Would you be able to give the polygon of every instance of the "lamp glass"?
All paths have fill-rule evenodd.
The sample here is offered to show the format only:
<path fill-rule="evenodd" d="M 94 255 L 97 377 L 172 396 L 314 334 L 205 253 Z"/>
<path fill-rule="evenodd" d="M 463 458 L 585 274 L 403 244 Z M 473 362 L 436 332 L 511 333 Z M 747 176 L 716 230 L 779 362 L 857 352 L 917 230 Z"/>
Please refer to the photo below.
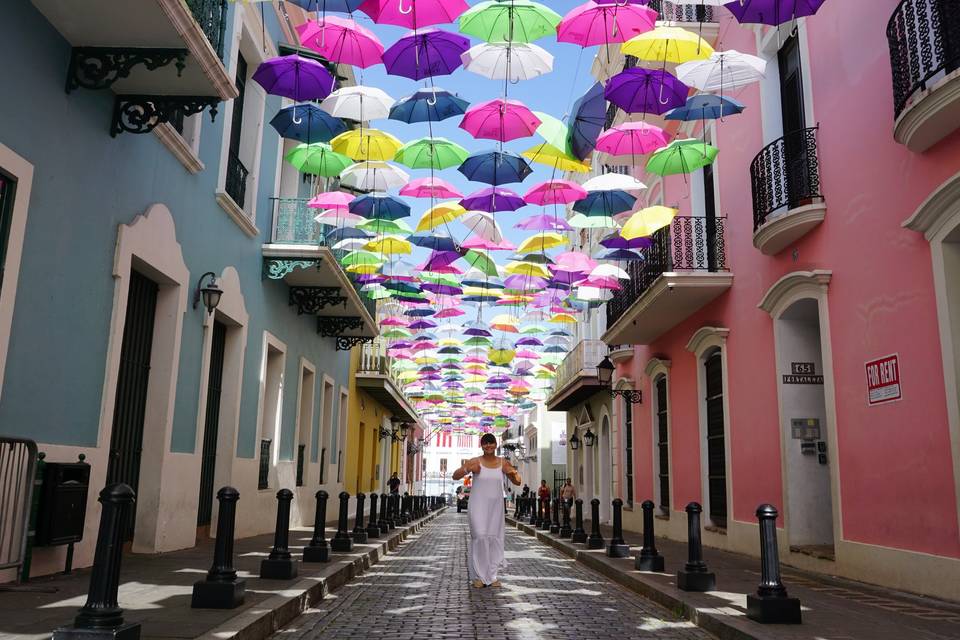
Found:
<path fill-rule="evenodd" d="M 588 429 L 584 436 L 584 441 L 587 447 L 592 447 L 594 444 L 596 436 Z"/>
<path fill-rule="evenodd" d="M 608 356 L 605 356 L 601 362 L 597 366 L 597 376 L 599 383 L 603 386 L 609 386 L 612 380 L 614 369 L 615 371 L 615 366 Z"/>
<path fill-rule="evenodd" d="M 580 446 L 580 439 L 575 432 L 569 441 L 572 450 L 578 450 Z"/>

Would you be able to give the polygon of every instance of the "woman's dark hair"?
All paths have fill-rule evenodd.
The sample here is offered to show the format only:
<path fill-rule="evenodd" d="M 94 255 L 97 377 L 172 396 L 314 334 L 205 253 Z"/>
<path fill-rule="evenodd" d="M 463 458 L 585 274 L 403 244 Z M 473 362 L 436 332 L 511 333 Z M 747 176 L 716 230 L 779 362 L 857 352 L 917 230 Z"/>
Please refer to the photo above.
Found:
<path fill-rule="evenodd" d="M 496 438 L 493 434 L 489 433 L 485 433 L 480 440 L 481 445 L 489 443 L 496 444 Z"/>

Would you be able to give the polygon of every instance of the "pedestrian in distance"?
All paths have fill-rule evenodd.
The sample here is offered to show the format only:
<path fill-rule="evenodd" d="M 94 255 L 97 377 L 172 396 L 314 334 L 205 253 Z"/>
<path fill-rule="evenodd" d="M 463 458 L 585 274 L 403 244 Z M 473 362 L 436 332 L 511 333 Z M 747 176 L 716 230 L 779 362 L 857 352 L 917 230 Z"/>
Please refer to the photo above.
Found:
<path fill-rule="evenodd" d="M 573 504 L 574 501 L 577 497 L 577 493 L 571 479 L 567 478 L 560 490 L 560 497 L 568 506 Z"/>
<path fill-rule="evenodd" d="M 547 484 L 547 481 L 545 480 L 541 480 L 541 484 L 538 490 L 538 496 L 540 500 L 549 499 L 551 494 L 550 489 Z"/>
<path fill-rule="evenodd" d="M 528 498 L 530 495 L 530 489 L 528 485 L 524 483 L 521 493 L 521 497 L 524 498 Z"/>
<path fill-rule="evenodd" d="M 487 586 L 501 587 L 497 572 L 505 566 L 504 555 L 504 543 L 505 535 L 503 478 L 505 477 L 517 487 L 521 484 L 521 475 L 508 461 L 495 455 L 497 444 L 494 434 L 486 433 L 479 440 L 484 455 L 468 460 L 453 473 L 453 480 L 459 480 L 471 473 L 472 479 L 468 512 L 471 538 L 468 547 L 468 571 L 472 586 L 478 588 Z"/>
<path fill-rule="evenodd" d="M 398 476 L 397 472 L 394 472 L 388 482 L 388 486 L 391 494 L 399 494 L 399 489 L 401 482 Z"/>

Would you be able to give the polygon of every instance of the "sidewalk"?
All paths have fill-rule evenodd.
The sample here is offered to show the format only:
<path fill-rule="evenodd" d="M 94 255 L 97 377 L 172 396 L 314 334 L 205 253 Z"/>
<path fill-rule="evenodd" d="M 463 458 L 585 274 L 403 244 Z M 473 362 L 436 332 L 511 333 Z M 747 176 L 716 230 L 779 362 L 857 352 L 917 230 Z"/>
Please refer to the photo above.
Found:
<path fill-rule="evenodd" d="M 803 625 L 762 625 L 746 618 L 746 595 L 756 591 L 760 578 L 759 559 L 709 548 L 704 548 L 704 558 L 710 570 L 716 573 L 718 591 L 703 593 L 684 592 L 676 588 L 676 571 L 684 566 L 687 556 L 687 543 L 657 538 L 657 549 L 665 558 L 665 573 L 640 572 L 634 569 L 634 559 L 642 545 L 642 534 L 625 530 L 624 539 L 631 547 L 632 557 L 623 559 L 608 558 L 603 550 L 587 550 L 585 545 L 577 545 L 508 517 L 507 522 L 628 588 L 680 614 L 723 640 L 786 640 L 799 639 L 834 640 L 926 640 L 960 638 L 960 605 L 782 566 L 783 581 L 791 597 L 801 599 Z M 611 531 L 609 526 L 601 526 L 605 541 L 609 543 Z M 589 521 L 585 521 L 585 530 L 590 531 Z"/>
<path fill-rule="evenodd" d="M 120 579 L 119 600 L 126 621 L 142 623 L 142 639 L 195 638 L 253 640 L 262 640 L 355 576 L 363 572 L 441 513 L 440 509 L 417 521 L 401 526 L 369 544 L 354 544 L 354 552 L 331 554 L 331 563 L 299 564 L 299 578 L 288 581 L 258 579 L 260 561 L 268 555 L 273 543 L 273 534 L 236 540 L 234 564 L 240 578 L 246 579 L 246 595 L 243 606 L 231 610 L 191 609 L 192 584 L 203 578 L 210 567 L 213 556 L 213 540 L 204 540 L 194 548 L 157 555 L 129 554 L 124 556 Z M 68 576 L 57 575 L 30 580 L 29 586 L 48 589 L 53 592 L 23 591 L 0 592 L 0 639 L 37 640 L 50 637 L 54 629 L 71 624 L 78 609 L 85 603 L 89 580 L 89 569 L 81 569 Z M 303 548 L 311 539 L 312 529 L 296 528 L 290 531 L 290 552 L 301 560 Z M 327 537 L 331 539 L 337 528 L 327 527 Z"/>

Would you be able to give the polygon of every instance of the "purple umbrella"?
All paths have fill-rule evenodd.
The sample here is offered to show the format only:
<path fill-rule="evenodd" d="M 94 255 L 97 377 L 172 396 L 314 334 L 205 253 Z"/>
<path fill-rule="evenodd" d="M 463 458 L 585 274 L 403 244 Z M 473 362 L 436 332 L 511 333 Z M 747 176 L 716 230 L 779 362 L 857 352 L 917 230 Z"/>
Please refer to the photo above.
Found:
<path fill-rule="evenodd" d="M 469 210 L 490 212 L 501 211 L 515 211 L 527 205 L 522 197 L 509 189 L 498 187 L 489 187 L 477 191 L 470 194 L 460 201 L 460 205 Z"/>
<path fill-rule="evenodd" d="M 504 280 L 504 284 L 505 288 L 514 290 L 525 291 L 541 290 L 548 284 L 548 280 L 540 277 L 534 277 L 523 275 L 511 275 Z"/>
<path fill-rule="evenodd" d="M 383 60 L 388 74 L 401 76 L 416 80 L 442 75 L 448 75 L 462 65 L 461 54 L 469 50 L 470 42 L 468 38 L 435 28 L 429 28 L 418 32 L 414 32 L 402 37 L 383 53 Z"/>
<path fill-rule="evenodd" d="M 605 92 L 606 99 L 629 113 L 662 114 L 674 108 L 685 105 L 689 87 L 665 70 L 640 68 L 635 67 L 626 70 L 612 77 L 606 85 Z"/>
<path fill-rule="evenodd" d="M 514 228 L 527 230 L 550 231 L 568 231 L 574 229 L 564 219 L 548 214 L 543 214 L 530 217 L 514 225 Z"/>
<path fill-rule="evenodd" d="M 814 15 L 826 0 L 735 0 L 724 5 L 737 19 L 741 23 L 756 23 L 777 26 L 797 18 Z"/>
<path fill-rule="evenodd" d="M 515 346 L 542 346 L 543 343 L 539 339 L 532 336 L 527 336 L 520 339 L 515 342 Z"/>
<path fill-rule="evenodd" d="M 297 102 L 309 100 L 323 100 L 333 91 L 334 77 L 320 62 L 294 54 L 272 58 L 261 63 L 252 77 L 257 82 L 270 94 L 290 98 Z"/>

